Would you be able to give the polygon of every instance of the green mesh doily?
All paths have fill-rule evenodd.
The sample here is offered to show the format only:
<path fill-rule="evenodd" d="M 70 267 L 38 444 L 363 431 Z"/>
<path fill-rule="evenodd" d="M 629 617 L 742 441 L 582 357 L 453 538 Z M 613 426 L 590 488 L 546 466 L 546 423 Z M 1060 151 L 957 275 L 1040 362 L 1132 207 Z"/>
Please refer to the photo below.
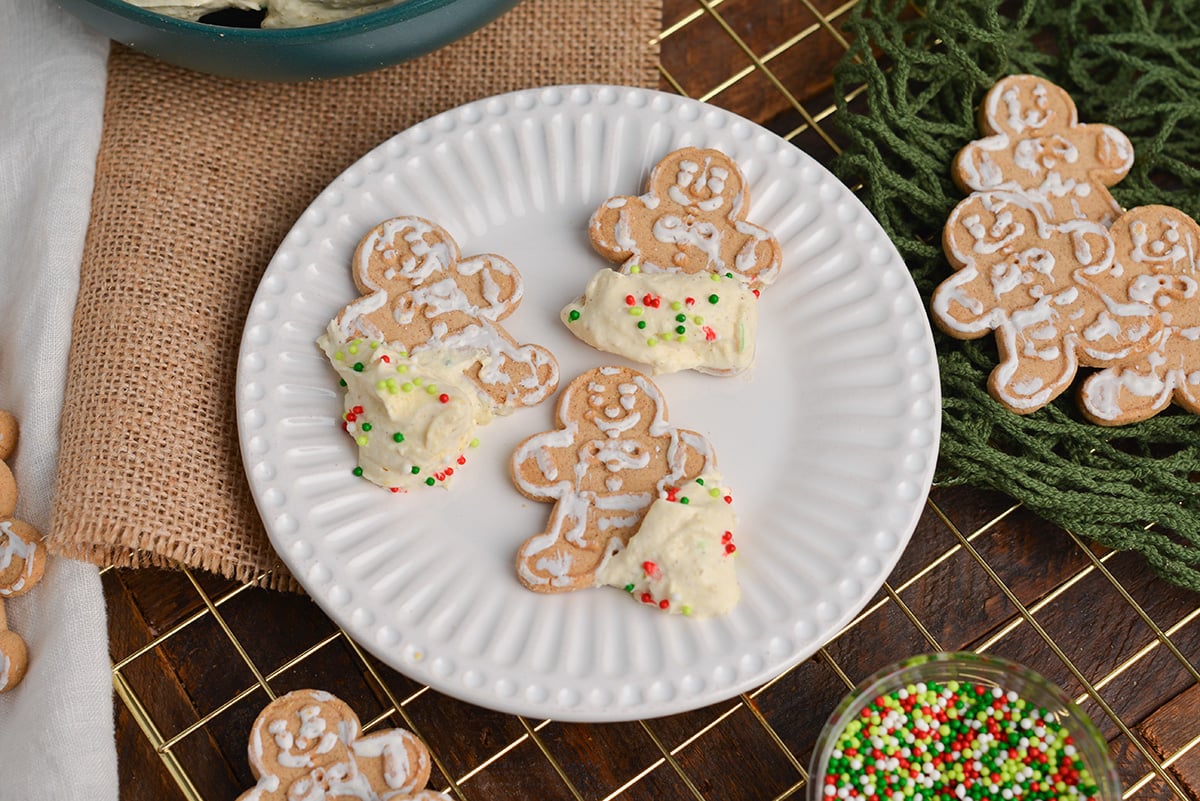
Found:
<path fill-rule="evenodd" d="M 980 137 L 975 113 L 987 89 L 1005 74 L 1037 73 L 1065 88 L 1077 102 L 1081 121 L 1110 123 L 1128 135 L 1135 147 L 1135 168 L 1112 192 L 1125 208 L 1160 202 L 1200 216 L 1200 17 L 1191 1 L 1091 0 L 1000 3 L 970 0 L 919 3 L 860 0 L 846 25 L 853 45 L 835 70 L 839 125 L 845 148 L 832 167 L 844 183 L 862 187 L 859 195 L 896 244 L 924 298 L 952 272 L 940 248 L 942 226 L 963 195 L 950 178 L 951 159 L 967 142 Z M 993 336 L 965 343 L 936 333 L 945 409 L 938 482 L 1001 490 L 1044 518 L 1111 548 L 1139 551 L 1159 574 L 1175 583 L 1200 591 L 1200 417 L 1171 408 L 1148 421 L 1112 429 L 1084 421 L 1072 391 L 1028 417 L 1011 413 L 986 394 L 986 377 L 998 361 Z"/>

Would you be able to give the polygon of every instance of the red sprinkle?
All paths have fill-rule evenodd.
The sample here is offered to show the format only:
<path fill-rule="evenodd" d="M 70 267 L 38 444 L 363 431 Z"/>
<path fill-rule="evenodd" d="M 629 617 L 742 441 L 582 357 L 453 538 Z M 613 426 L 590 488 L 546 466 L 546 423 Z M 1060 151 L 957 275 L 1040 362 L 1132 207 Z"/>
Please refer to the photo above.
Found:
<path fill-rule="evenodd" d="M 686 297 L 685 300 L 685 304 L 689 306 L 691 306 L 695 304 L 695 298 L 691 297 Z"/>
<path fill-rule="evenodd" d="M 631 293 L 625 297 L 625 301 L 627 305 L 632 306 L 636 304 L 636 299 Z"/>
<path fill-rule="evenodd" d="M 723 499 L 727 504 L 731 504 L 733 500 L 731 496 L 732 495 L 725 495 Z"/>
<path fill-rule="evenodd" d="M 756 298 L 760 297 L 760 290 L 756 289 L 755 288 L 752 292 Z"/>
<path fill-rule="evenodd" d="M 705 325 L 701 327 L 704 333 L 706 341 L 714 341 L 717 336 L 714 330 L 709 326 Z"/>
<path fill-rule="evenodd" d="M 652 578 L 657 578 L 661 573 L 657 565 L 652 561 L 644 561 L 642 567 L 645 573 Z"/>
<path fill-rule="evenodd" d="M 666 490 L 666 500 L 672 502 L 676 501 L 678 496 L 679 488 L 675 487 L 667 487 Z"/>
<path fill-rule="evenodd" d="M 449 402 L 450 398 L 448 394 L 444 393 L 439 395 L 439 401 L 444 404 Z"/>
<path fill-rule="evenodd" d="M 447 467 L 444 471 L 444 475 L 448 477 L 453 475 L 454 471 L 452 467 Z"/>
<path fill-rule="evenodd" d="M 669 600 L 665 599 L 659 602 L 659 607 L 664 610 L 669 608 Z"/>
<path fill-rule="evenodd" d="M 725 554 L 729 555 L 733 554 L 736 550 L 736 546 L 731 542 L 725 545 Z"/>
<path fill-rule="evenodd" d="M 641 601 L 648 604 L 653 603 L 653 599 L 652 595 L 648 592 L 644 592 L 641 596 Z"/>
<path fill-rule="evenodd" d="M 728 543 L 732 540 L 732 536 L 733 536 L 731 531 L 725 531 L 721 539 L 721 543 Z"/>
<path fill-rule="evenodd" d="M 389 356 L 383 353 L 380 357 L 382 361 L 386 363 L 390 363 L 391 361 Z"/>
<path fill-rule="evenodd" d="M 352 407 L 352 412 L 356 414 L 361 414 L 364 412 L 364 408 L 360 405 Z"/>
<path fill-rule="evenodd" d="M 457 464 L 461 465 L 465 465 L 466 461 L 466 460 L 465 456 L 461 455 L 457 458 Z"/>

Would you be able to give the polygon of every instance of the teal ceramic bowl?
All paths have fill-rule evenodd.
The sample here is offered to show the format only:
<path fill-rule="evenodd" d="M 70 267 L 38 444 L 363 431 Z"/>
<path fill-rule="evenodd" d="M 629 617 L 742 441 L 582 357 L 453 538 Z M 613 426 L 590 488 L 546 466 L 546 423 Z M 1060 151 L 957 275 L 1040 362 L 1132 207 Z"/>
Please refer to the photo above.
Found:
<path fill-rule="evenodd" d="M 116 41 L 165 62 L 211 74 L 243 80 L 294 82 L 336 77 L 371 71 L 427 54 L 487 24 L 517 4 L 518 0 L 401 0 L 397 4 L 344 20 L 306 27 L 265 29 L 186 21 L 133 6 L 121 0 L 58 0 L 59 4 L 90 27 Z"/>

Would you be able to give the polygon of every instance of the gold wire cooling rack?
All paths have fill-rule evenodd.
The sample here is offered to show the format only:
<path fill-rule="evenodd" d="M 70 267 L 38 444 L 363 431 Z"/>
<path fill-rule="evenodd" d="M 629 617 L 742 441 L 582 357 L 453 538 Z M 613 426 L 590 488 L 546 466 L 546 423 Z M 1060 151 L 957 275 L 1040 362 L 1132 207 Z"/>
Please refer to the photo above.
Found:
<path fill-rule="evenodd" d="M 882 666 L 912 654 L 936 650 L 968 650 L 1004 655 L 1043 674 L 1072 694 L 1108 739 L 1128 799 L 1199 799 L 1200 788 L 1200 596 L 1161 582 L 1135 556 L 1102 550 L 1044 522 L 997 494 L 935 486 L 909 547 L 882 588 L 857 618 L 809 659 L 758 689 L 710 707 L 671 717 L 617 724 L 567 724 L 490 712 L 456 701 L 395 673 L 365 652 L 306 598 L 240 585 L 193 571 L 107 570 L 102 575 L 108 602 L 123 798 L 227 801 L 253 784 L 244 757 L 249 725 L 270 697 L 309 685 L 337 693 L 358 712 L 367 730 L 396 725 L 415 731 L 430 747 L 436 764 L 430 786 L 463 801 L 535 798 L 582 801 L 803 799 L 807 793 L 807 767 L 820 726 L 848 689 Z M 667 0 L 662 35 L 657 39 L 663 87 L 754 117 L 825 163 L 838 151 L 830 66 L 848 46 L 838 27 L 853 3 Z"/>

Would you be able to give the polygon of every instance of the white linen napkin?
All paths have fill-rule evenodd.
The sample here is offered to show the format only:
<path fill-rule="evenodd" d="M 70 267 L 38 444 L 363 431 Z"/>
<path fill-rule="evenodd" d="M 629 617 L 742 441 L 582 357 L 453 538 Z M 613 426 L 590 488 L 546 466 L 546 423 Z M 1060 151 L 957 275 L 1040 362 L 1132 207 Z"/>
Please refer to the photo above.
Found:
<path fill-rule="evenodd" d="M 101 130 L 108 43 L 48 0 L 0 0 L 0 407 L 16 415 L 20 428 L 17 451 L 11 462 L 20 492 L 17 516 L 47 533 L 51 514 L 66 363 Z M 6 602 L 9 627 L 25 639 L 30 653 L 29 671 L 21 685 L 0 696 L 0 801 L 41 799 L 103 801 L 118 799 L 112 689 L 104 603 L 97 567 L 51 556 L 43 579 L 26 595 Z"/>

